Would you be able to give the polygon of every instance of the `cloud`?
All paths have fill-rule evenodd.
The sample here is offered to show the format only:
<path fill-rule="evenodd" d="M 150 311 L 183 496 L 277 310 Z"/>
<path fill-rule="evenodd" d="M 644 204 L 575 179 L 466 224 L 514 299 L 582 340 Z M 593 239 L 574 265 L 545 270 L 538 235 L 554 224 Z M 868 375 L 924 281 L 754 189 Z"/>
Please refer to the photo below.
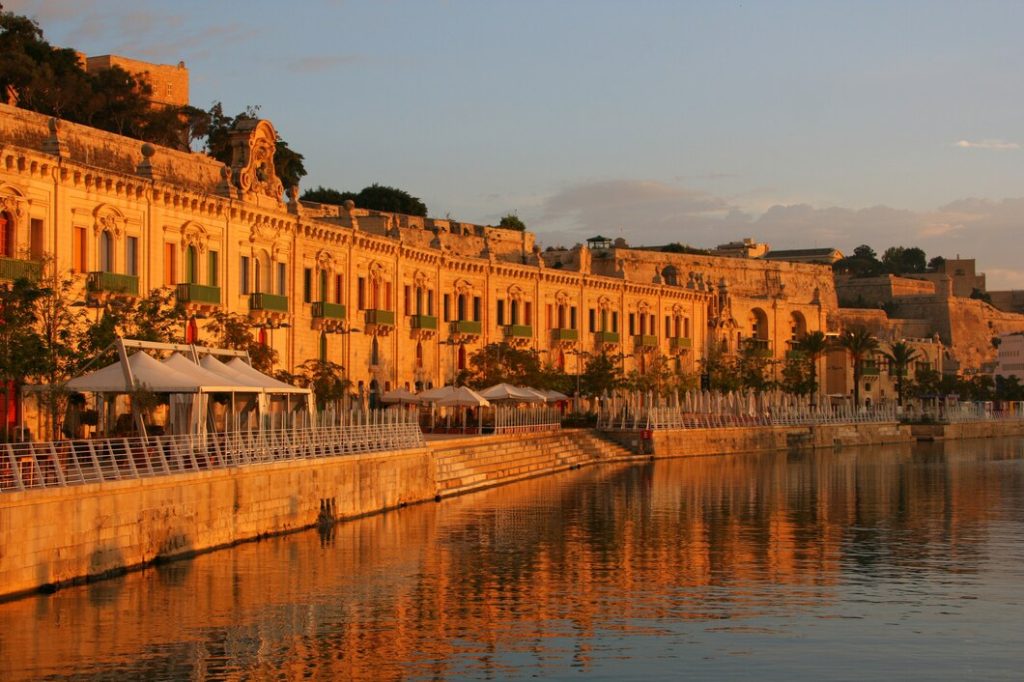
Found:
<path fill-rule="evenodd" d="M 324 55 L 303 57 L 292 61 L 287 64 L 288 70 L 300 73 L 310 73 L 327 71 L 339 66 L 343 66 L 357 62 L 362 58 L 357 54 L 343 54 L 341 55 Z"/>
<path fill-rule="evenodd" d="M 956 142 L 954 146 L 967 149 L 982 149 L 1000 151 L 1017 150 L 1021 148 L 1020 143 L 994 139 L 986 139 L 978 141 L 971 141 L 963 139 Z"/>

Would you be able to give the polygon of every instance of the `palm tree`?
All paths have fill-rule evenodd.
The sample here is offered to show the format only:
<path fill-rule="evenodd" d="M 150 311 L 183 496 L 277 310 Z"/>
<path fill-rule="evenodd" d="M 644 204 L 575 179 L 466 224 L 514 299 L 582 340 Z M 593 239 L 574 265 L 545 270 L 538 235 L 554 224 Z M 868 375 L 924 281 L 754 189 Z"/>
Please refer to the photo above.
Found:
<path fill-rule="evenodd" d="M 862 364 L 864 359 L 874 353 L 878 347 L 878 340 L 867 328 L 860 327 L 845 331 L 840 337 L 839 345 L 847 350 L 853 362 L 854 384 L 854 399 L 855 405 L 860 406 L 860 382 L 863 370 Z"/>
<path fill-rule="evenodd" d="M 810 363 L 811 387 L 811 405 L 814 406 L 814 398 L 818 388 L 817 379 L 817 366 L 819 358 L 826 353 L 830 346 L 828 339 L 822 331 L 819 330 L 808 333 L 795 344 L 794 349 L 805 355 Z"/>
<path fill-rule="evenodd" d="M 897 402 L 901 407 L 903 403 L 904 387 L 904 380 L 907 369 L 914 360 L 919 357 L 918 351 L 903 341 L 892 343 L 889 352 L 882 353 L 890 361 L 891 373 L 895 374 L 897 382 Z"/>

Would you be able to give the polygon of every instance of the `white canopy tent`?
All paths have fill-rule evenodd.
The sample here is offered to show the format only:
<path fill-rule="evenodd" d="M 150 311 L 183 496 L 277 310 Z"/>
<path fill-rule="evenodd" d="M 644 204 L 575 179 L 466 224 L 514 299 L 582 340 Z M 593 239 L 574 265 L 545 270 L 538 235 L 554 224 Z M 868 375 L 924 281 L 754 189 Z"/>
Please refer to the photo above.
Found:
<path fill-rule="evenodd" d="M 481 396 L 490 401 L 504 401 L 515 402 L 538 403 L 545 402 L 545 398 L 530 389 L 520 388 L 507 383 L 500 383 L 480 391 Z"/>

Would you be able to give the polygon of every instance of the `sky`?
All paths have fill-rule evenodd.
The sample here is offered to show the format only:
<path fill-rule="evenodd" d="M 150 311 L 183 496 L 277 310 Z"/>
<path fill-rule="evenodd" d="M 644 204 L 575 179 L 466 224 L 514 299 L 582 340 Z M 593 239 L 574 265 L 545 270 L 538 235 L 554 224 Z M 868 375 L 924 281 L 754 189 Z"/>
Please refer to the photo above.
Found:
<path fill-rule="evenodd" d="M 192 104 L 204 108 L 219 100 L 230 113 L 256 104 L 292 148 L 305 155 L 304 188 L 323 186 L 356 191 L 374 182 L 399 187 L 424 200 L 431 215 L 493 225 L 507 212 L 516 212 L 544 245 L 572 245 L 598 233 L 642 246 L 678 242 L 707 247 L 750 236 L 777 249 L 832 246 L 849 253 L 858 244 L 920 246 L 931 255 L 976 257 L 991 289 L 1024 288 L 1024 116 L 1023 2 L 831 2 L 729 2 L 558 0 L 281 1 L 4 0 L 5 9 L 37 18 L 49 41 L 94 55 L 111 53 L 161 63 L 185 61 L 190 71 Z"/>

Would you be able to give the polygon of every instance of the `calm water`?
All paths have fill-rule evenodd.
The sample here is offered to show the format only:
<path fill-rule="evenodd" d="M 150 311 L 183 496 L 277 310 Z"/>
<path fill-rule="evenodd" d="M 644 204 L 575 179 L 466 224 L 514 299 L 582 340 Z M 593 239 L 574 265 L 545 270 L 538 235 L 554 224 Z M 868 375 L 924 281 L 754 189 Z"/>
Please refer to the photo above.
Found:
<path fill-rule="evenodd" d="M 589 469 L 340 525 L 327 537 L 313 531 L 246 545 L 103 582 L 0 605 L 0 679 L 437 679 L 446 678 L 671 679 L 1021 679 L 1024 646 L 1024 441 L 1015 439 L 917 447 L 704 458 Z"/>

